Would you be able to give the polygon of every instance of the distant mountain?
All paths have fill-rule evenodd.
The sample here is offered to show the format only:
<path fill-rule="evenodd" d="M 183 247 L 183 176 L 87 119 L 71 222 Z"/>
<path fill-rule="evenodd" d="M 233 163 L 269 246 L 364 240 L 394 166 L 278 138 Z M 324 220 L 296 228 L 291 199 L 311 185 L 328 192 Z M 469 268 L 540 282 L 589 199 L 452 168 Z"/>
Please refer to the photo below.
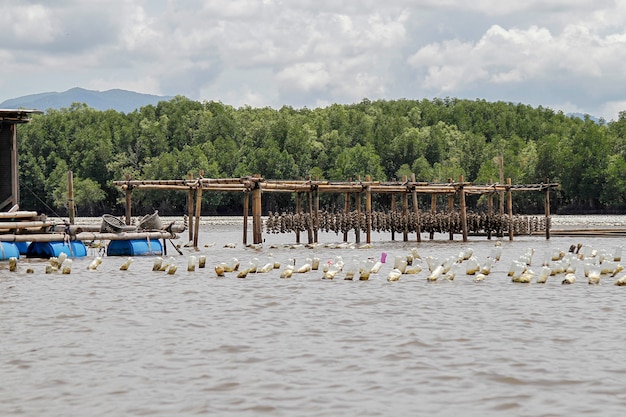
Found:
<path fill-rule="evenodd" d="M 51 92 L 28 95 L 12 99 L 6 100 L 0 104 L 0 108 L 9 109 L 17 109 L 21 108 L 42 110 L 68 108 L 74 103 L 86 103 L 88 106 L 97 110 L 107 110 L 112 109 L 120 112 L 129 113 L 143 106 L 150 105 L 155 105 L 160 101 L 167 101 L 173 98 L 169 96 L 161 96 L 138 93 L 130 91 L 118 89 L 114 89 L 105 91 L 95 91 L 76 87 L 63 92 Z"/>

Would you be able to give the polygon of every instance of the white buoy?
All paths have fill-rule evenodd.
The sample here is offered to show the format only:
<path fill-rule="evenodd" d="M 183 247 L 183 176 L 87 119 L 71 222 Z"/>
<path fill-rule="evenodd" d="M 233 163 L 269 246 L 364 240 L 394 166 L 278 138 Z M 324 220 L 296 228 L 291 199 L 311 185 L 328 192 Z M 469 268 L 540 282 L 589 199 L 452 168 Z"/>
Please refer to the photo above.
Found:
<path fill-rule="evenodd" d="M 588 283 L 591 285 L 596 285 L 600 283 L 601 269 L 596 265 L 591 265 L 589 267 L 587 275 L 588 279 Z"/>
<path fill-rule="evenodd" d="M 173 263 L 169 263 L 167 269 L 167 274 L 171 275 L 175 274 L 177 270 L 177 266 Z"/>
<path fill-rule="evenodd" d="M 224 277 L 225 273 L 224 263 L 221 263 L 217 265 L 216 265 L 214 269 L 218 277 Z"/>
<path fill-rule="evenodd" d="M 91 270 L 96 270 L 98 266 L 102 263 L 102 257 L 100 256 L 95 257 L 88 266 L 88 269 Z"/>
<path fill-rule="evenodd" d="M 437 265 L 427 278 L 428 281 L 437 281 L 440 276 L 442 275 L 443 271 L 443 265 Z"/>
<path fill-rule="evenodd" d="M 18 271 L 17 270 L 17 257 L 10 257 L 9 260 L 9 271 L 14 272 Z"/>
<path fill-rule="evenodd" d="M 310 271 L 311 271 L 311 264 L 310 262 L 306 262 L 295 270 L 298 273 L 306 273 Z"/>
<path fill-rule="evenodd" d="M 475 256 L 471 256 L 471 257 L 467 259 L 466 266 L 466 274 L 469 275 L 473 275 L 477 273 L 479 271 L 480 267 L 478 260 Z"/>
<path fill-rule="evenodd" d="M 485 280 L 486 276 L 486 275 L 482 273 L 479 273 L 475 275 L 473 279 L 474 282 L 481 282 Z"/>
<path fill-rule="evenodd" d="M 205 268 L 206 264 L 206 255 L 202 255 L 199 257 L 198 264 L 198 268 Z"/>
<path fill-rule="evenodd" d="M 71 273 L 72 261 L 71 259 L 67 258 L 62 262 L 61 266 L 61 270 L 62 274 L 69 274 Z"/>
<path fill-rule="evenodd" d="M 312 259 L 311 265 L 311 269 L 314 270 L 318 270 L 319 268 L 320 261 L 319 257 L 315 256 Z"/>
<path fill-rule="evenodd" d="M 383 265 L 384 264 L 380 261 L 376 261 L 370 270 L 370 273 L 374 274 L 378 274 Z"/>
<path fill-rule="evenodd" d="M 576 278 L 574 274 L 572 273 L 567 273 L 561 283 L 566 285 L 569 284 L 573 284 L 576 282 Z"/>
<path fill-rule="evenodd" d="M 410 275 L 414 275 L 419 274 L 422 270 L 422 266 L 418 264 L 414 264 L 416 265 L 407 266 L 404 272 L 405 274 Z"/>
<path fill-rule="evenodd" d="M 461 265 L 460 264 L 455 262 L 450 268 L 449 270 L 442 275 L 442 278 L 445 279 L 449 281 L 453 281 L 455 278 L 458 271 L 461 267 Z M 445 271 L 445 266 L 444 269 Z"/>
<path fill-rule="evenodd" d="M 153 264 L 152 270 L 155 271 L 160 271 L 163 261 L 163 258 L 161 257 L 156 257 Z"/>
<path fill-rule="evenodd" d="M 536 281 L 536 283 L 542 284 L 547 282 L 548 277 L 551 275 L 551 268 L 547 266 L 543 266 Z"/>
<path fill-rule="evenodd" d="M 389 272 L 389 273 L 387 277 L 387 281 L 392 282 L 398 281 L 400 278 L 402 274 L 402 273 L 399 269 L 395 268 Z"/>
<path fill-rule="evenodd" d="M 265 264 L 262 267 L 257 270 L 257 273 L 266 273 L 274 269 L 274 264 L 273 262 L 269 262 Z"/>
<path fill-rule="evenodd" d="M 126 261 L 120 266 L 120 270 L 128 270 L 128 269 L 132 263 L 133 262 L 133 258 L 132 257 L 128 257 Z"/>
<path fill-rule="evenodd" d="M 291 278 L 293 274 L 294 268 L 294 266 L 290 264 L 287 264 L 284 269 L 281 271 L 280 278 Z"/>
<path fill-rule="evenodd" d="M 192 255 L 190 255 L 188 259 L 187 271 L 190 272 L 191 272 L 195 271 L 197 259 L 196 256 Z"/>

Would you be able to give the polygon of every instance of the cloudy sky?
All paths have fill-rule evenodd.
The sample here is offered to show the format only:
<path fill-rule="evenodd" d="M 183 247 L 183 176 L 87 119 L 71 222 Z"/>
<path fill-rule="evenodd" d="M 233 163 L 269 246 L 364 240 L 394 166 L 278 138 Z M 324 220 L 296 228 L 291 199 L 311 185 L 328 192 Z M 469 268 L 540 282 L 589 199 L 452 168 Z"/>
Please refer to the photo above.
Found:
<path fill-rule="evenodd" d="M 626 0 L 473 0 L 56 0 L 52 1 L 0 0 L 0 102 L 17 96 L 80 87 L 97 90 L 118 88 L 160 95 L 183 95 L 194 100 L 218 100 L 234 106 L 315 107 L 379 99 L 451 97 L 515 102 L 602 117 L 610 122 L 626 107 Z"/>

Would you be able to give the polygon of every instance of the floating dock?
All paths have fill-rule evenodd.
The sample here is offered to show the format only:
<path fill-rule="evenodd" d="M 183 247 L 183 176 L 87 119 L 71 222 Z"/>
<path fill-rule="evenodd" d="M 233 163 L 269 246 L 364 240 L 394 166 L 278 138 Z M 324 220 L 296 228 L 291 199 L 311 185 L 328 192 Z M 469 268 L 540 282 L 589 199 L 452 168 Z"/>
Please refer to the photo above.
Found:
<path fill-rule="evenodd" d="M 142 255 L 165 254 L 165 240 L 178 238 L 178 233 L 183 232 L 187 226 L 173 223 L 162 225 L 156 213 L 142 218 L 137 226 L 126 225 L 123 221 L 110 215 L 103 215 L 102 225 L 76 225 L 63 221 L 48 218 L 35 212 L 14 210 L 0 213 L 0 260 L 23 256 L 39 258 L 49 258 L 64 253 L 70 257 L 82 257 L 87 255 L 87 246 L 95 242 L 103 242 L 107 247 L 113 245 L 106 253 L 111 256 L 138 256 Z"/>

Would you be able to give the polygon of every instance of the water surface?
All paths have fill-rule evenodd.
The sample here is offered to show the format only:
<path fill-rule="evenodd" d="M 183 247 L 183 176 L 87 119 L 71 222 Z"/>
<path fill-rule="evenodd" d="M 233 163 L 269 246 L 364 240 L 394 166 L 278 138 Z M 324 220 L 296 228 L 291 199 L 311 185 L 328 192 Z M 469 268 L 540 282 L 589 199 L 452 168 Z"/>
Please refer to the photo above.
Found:
<path fill-rule="evenodd" d="M 615 277 L 602 276 L 601 285 L 588 285 L 581 270 L 576 272 L 578 280 L 574 285 L 561 285 L 561 276 L 551 277 L 546 284 L 514 284 L 507 274 L 511 264 L 531 247 L 535 249 L 531 267 L 538 273 L 545 256 L 578 243 L 609 253 L 624 244 L 621 238 L 588 238 L 528 236 L 502 241 L 502 258 L 484 282 L 476 283 L 461 269 L 454 281 L 427 282 L 426 256 L 450 257 L 470 246 L 481 262 L 491 253 L 495 240 L 472 236 L 467 244 L 442 235 L 431 241 L 392 242 L 389 235 L 373 235 L 373 248 L 330 249 L 325 243 L 341 241 L 341 235 L 320 234 L 321 245 L 313 249 L 293 245 L 294 235 L 263 235 L 267 239 L 260 249 L 241 246 L 241 224 L 227 222 L 205 222 L 201 228 L 199 253 L 188 247 L 180 257 L 168 242 L 168 256 L 174 256 L 178 271 L 173 275 L 152 271 L 153 257 L 136 258 L 127 272 L 118 270 L 126 258 L 106 257 L 96 272 L 86 270 L 96 251 L 86 258 L 75 260 L 71 275 L 44 274 L 46 260 L 21 259 L 17 273 L 9 272 L 6 262 L 0 264 L 0 410 L 1 416 L 191 416 L 196 415 L 243 416 L 385 416 L 396 415 L 465 416 L 506 415 L 510 416 L 621 415 L 626 407 L 626 362 L 622 357 L 626 320 L 623 307 L 626 288 L 614 286 Z M 368 281 L 322 280 L 320 270 L 296 275 L 291 279 L 279 279 L 279 270 L 238 279 L 231 273 L 218 280 L 212 266 L 236 256 L 244 266 L 251 260 L 303 263 L 307 257 L 318 256 L 322 261 L 379 258 L 384 251 L 388 258 L 382 270 Z M 403 275 L 398 282 L 386 282 L 395 255 L 406 255 L 417 246 L 424 270 L 416 275 Z M 188 255 L 207 255 L 207 268 L 186 271 Z M 616 226 L 624 219 L 614 216 L 606 221 Z M 597 218 L 586 217 L 576 221 L 598 222 Z M 222 247 L 232 241 L 236 248 Z"/>

